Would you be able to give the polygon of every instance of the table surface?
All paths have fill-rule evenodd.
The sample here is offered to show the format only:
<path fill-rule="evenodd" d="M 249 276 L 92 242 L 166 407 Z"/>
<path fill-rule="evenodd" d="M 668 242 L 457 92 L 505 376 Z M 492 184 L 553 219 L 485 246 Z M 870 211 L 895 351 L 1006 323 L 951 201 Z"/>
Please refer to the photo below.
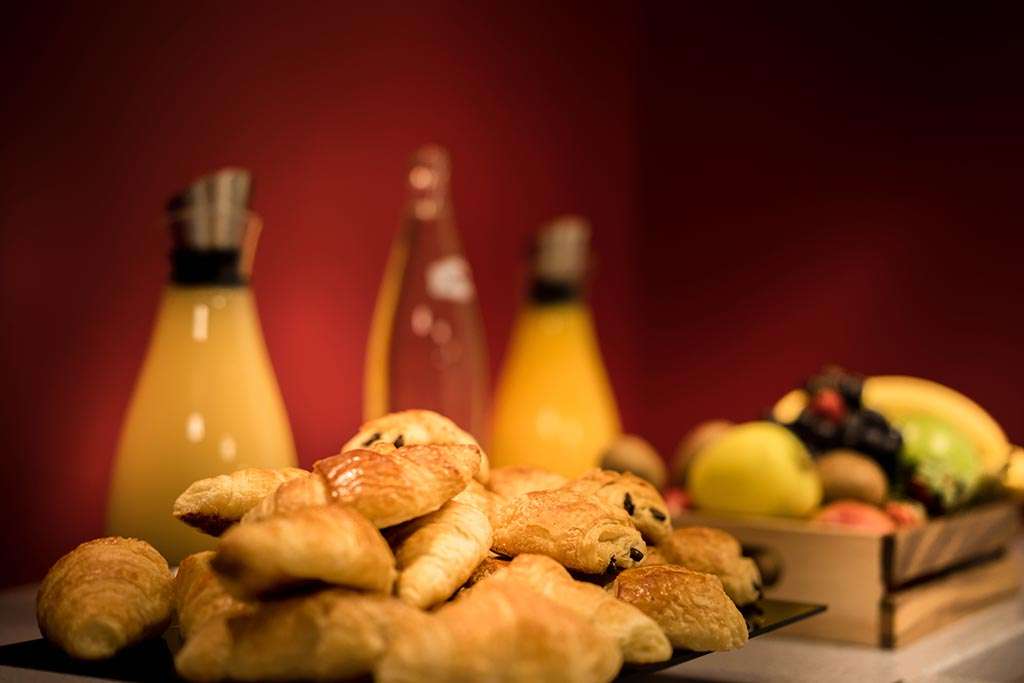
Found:
<path fill-rule="evenodd" d="M 823 681 L 888 681 L 923 680 L 950 683 L 1024 681 L 1024 595 L 1023 591 L 1015 597 L 988 607 L 923 638 L 909 646 L 894 651 L 786 637 L 784 630 L 753 640 L 741 651 L 714 654 L 680 665 L 649 677 L 650 681 Z M 26 586 L 0 593 L 0 645 L 39 638 L 34 616 L 35 586 Z M 0 681 L 51 682 L 84 680 L 76 676 L 0 666 Z M 1023 540 L 1015 544 L 1014 551 L 1024 557 Z"/>

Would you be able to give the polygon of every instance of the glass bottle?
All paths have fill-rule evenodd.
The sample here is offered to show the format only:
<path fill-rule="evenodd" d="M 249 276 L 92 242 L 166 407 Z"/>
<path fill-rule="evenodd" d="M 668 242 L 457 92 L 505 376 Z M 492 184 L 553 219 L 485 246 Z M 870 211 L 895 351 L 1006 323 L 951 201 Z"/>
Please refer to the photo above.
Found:
<path fill-rule="evenodd" d="M 148 350 L 121 431 L 108 508 L 107 533 L 148 540 L 173 564 L 189 554 L 211 547 L 214 541 L 171 517 L 173 500 L 195 480 L 251 466 L 270 467 L 295 466 L 296 456 L 286 412 L 267 352 L 248 278 L 261 222 L 248 212 L 249 174 L 244 170 L 226 169 L 200 179 L 169 202 L 168 211 L 173 240 L 171 281 L 164 290 Z"/>
<path fill-rule="evenodd" d="M 572 477 L 599 465 L 601 454 L 621 431 L 617 406 L 601 356 L 590 310 L 583 296 L 589 248 L 589 226 L 581 217 L 565 216 L 544 227 L 538 235 L 531 264 L 531 281 L 526 303 L 518 314 L 496 390 L 492 438 L 489 453 L 493 466 L 518 465 L 540 466 Z"/>
<path fill-rule="evenodd" d="M 434 145 L 420 148 L 413 157 L 407 179 L 409 199 L 398 235 L 392 246 L 376 303 L 367 350 L 364 387 L 364 418 L 371 419 L 395 410 L 422 408 L 441 412 L 479 439 L 485 436 L 489 385 L 487 351 L 470 266 L 463 255 L 455 224 L 449 192 L 449 159 L 446 151 Z"/>

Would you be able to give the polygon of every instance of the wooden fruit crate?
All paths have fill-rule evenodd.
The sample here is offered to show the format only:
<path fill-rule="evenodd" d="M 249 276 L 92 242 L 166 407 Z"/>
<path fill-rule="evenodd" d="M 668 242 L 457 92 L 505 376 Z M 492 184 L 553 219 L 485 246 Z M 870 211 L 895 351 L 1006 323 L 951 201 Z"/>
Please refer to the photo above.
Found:
<path fill-rule="evenodd" d="M 1019 506 L 1009 501 L 992 503 L 932 521 L 921 527 L 881 534 L 784 518 L 722 516 L 690 511 L 676 520 L 677 526 L 695 525 L 722 528 L 735 536 L 747 547 L 758 548 L 774 556 L 782 569 L 776 583 L 765 590 L 771 598 L 828 604 L 826 613 L 788 629 L 786 634 L 867 644 L 890 648 L 900 647 L 952 621 L 1015 592 L 1021 584 L 1022 570 L 1007 547 L 1019 529 Z"/>

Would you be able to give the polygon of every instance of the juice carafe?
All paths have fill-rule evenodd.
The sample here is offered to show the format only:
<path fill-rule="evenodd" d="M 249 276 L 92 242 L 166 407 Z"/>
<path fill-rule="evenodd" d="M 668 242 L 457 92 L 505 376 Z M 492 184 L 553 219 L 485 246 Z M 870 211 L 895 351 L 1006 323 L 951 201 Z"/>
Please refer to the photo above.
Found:
<path fill-rule="evenodd" d="M 482 441 L 485 436 L 489 385 L 487 353 L 471 270 L 459 244 L 449 192 L 449 162 L 447 153 L 438 146 L 425 146 L 415 153 L 407 178 L 409 199 L 400 230 L 392 247 L 376 303 L 367 351 L 364 390 L 364 418 L 369 419 L 401 409 L 430 409 L 442 413 Z"/>
<path fill-rule="evenodd" d="M 556 220 L 540 231 L 533 256 L 528 297 L 516 320 L 496 392 L 492 438 L 489 453 L 493 466 L 533 464 L 573 477 L 598 465 L 603 451 L 621 431 L 618 410 L 602 359 L 589 307 L 583 299 L 590 229 L 582 218 L 568 216 Z"/>
<path fill-rule="evenodd" d="M 165 288 L 148 349 L 122 429 L 112 480 L 108 512 L 108 533 L 148 540 L 173 564 L 190 553 L 212 547 L 214 540 L 172 518 L 172 501 L 194 481 L 244 467 L 294 467 L 296 458 L 288 419 L 265 346 L 248 277 L 259 221 L 247 211 L 249 173 L 230 169 L 202 178 L 168 204 L 173 240 L 171 281 Z"/>

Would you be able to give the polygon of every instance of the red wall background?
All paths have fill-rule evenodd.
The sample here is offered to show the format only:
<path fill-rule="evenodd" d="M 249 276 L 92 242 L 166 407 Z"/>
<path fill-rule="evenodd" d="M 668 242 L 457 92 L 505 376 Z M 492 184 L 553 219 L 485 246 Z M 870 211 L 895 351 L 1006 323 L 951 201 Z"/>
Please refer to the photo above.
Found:
<path fill-rule="evenodd" d="M 453 151 L 456 212 L 479 292 L 495 371 L 518 303 L 524 249 L 535 226 L 559 212 L 577 211 L 593 218 L 599 263 L 592 294 L 604 351 L 628 429 L 647 435 L 667 454 L 686 427 L 708 416 L 751 417 L 800 378 L 832 360 L 863 371 L 919 373 L 959 387 L 990 408 L 1017 441 L 1024 439 L 1020 254 L 1024 97 L 1018 85 L 1024 50 L 1010 19 L 973 8 L 957 14 L 832 9 L 783 13 L 778 9 L 603 5 L 505 7 L 464 3 L 282 6 L 226 3 L 22 7 L 8 19 L 0 51 L 6 98 L 0 117 L 0 361 L 3 365 L 3 519 L 1 585 L 37 579 L 59 553 L 101 532 L 107 479 L 119 428 L 168 268 L 161 208 L 168 194 L 201 173 L 229 163 L 248 166 L 257 178 L 253 205 L 266 219 L 254 282 L 268 344 L 305 464 L 332 451 L 359 422 L 363 352 L 370 312 L 402 201 L 401 181 L 410 151 L 425 141 L 441 142 Z"/>

